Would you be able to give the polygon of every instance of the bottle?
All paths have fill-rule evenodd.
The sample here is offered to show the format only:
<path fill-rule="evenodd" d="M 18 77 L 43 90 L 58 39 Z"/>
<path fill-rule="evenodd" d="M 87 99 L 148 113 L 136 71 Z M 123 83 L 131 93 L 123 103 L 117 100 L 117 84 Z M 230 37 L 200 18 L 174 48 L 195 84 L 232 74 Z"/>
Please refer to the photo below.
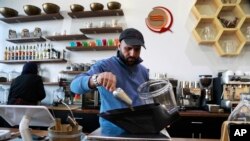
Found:
<path fill-rule="evenodd" d="M 80 94 L 75 94 L 74 99 L 73 100 L 74 104 L 78 104 L 82 103 L 82 98 Z"/>
<path fill-rule="evenodd" d="M 19 60 L 19 50 L 17 45 L 14 52 L 15 52 L 15 59 L 13 60 Z"/>
<path fill-rule="evenodd" d="M 26 60 L 27 59 L 26 55 L 27 57 L 27 51 L 26 51 L 27 49 L 24 44 L 23 49 L 23 60 Z"/>
<path fill-rule="evenodd" d="M 6 45 L 4 55 L 4 60 L 8 60 L 9 56 L 8 58 L 8 47 Z"/>
<path fill-rule="evenodd" d="M 25 60 L 29 60 L 29 46 L 27 44 L 25 51 Z"/>
<path fill-rule="evenodd" d="M 8 50 L 8 58 L 6 59 L 11 60 L 12 58 L 11 54 L 12 55 L 11 51 L 11 47 L 9 45 Z"/>
<path fill-rule="evenodd" d="M 47 50 L 46 45 L 45 43 L 43 50 L 42 55 L 43 53 L 43 59 L 47 59 Z"/>
<path fill-rule="evenodd" d="M 36 53 L 37 54 L 36 50 L 36 46 L 33 46 L 32 53 L 32 60 L 36 60 L 36 55 L 37 57 Z"/>
<path fill-rule="evenodd" d="M 50 54 L 51 50 L 51 44 L 49 42 L 48 47 L 46 53 L 47 59 L 51 59 L 51 52 Z"/>
<path fill-rule="evenodd" d="M 39 59 L 42 60 L 43 58 L 43 48 L 41 43 L 39 50 Z"/>
<path fill-rule="evenodd" d="M 21 45 L 19 47 L 19 60 L 22 60 L 23 58 L 23 53 Z"/>
<path fill-rule="evenodd" d="M 11 56 L 12 60 L 15 60 L 15 49 L 13 45 L 12 47 Z"/>
<path fill-rule="evenodd" d="M 39 56 L 39 44 L 37 44 L 36 47 L 36 59 L 39 60 L 40 59 Z"/>

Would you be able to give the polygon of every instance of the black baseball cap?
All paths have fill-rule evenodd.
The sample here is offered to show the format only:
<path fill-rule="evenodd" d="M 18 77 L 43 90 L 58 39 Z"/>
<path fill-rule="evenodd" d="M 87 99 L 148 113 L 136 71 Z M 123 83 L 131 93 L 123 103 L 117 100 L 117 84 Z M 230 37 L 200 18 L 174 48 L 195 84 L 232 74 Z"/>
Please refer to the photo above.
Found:
<path fill-rule="evenodd" d="M 134 46 L 132 45 L 138 45 L 143 46 L 146 50 L 144 43 L 144 39 L 142 33 L 136 29 L 132 28 L 128 28 L 124 30 L 123 30 L 121 34 L 120 33 L 119 41 L 122 42 L 120 41 L 124 40 L 126 44 Z"/>

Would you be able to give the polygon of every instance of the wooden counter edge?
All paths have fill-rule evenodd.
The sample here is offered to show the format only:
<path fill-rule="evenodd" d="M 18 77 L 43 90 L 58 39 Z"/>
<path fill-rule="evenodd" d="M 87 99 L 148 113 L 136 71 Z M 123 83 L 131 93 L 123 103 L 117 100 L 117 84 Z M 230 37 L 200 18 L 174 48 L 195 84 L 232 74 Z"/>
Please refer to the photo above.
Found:
<path fill-rule="evenodd" d="M 227 117 L 231 114 L 229 113 L 212 113 L 207 111 L 197 110 L 188 110 L 186 111 L 179 111 L 180 116 L 185 117 L 193 117 L 191 116 L 200 117 Z M 99 109 L 81 109 L 81 106 L 77 105 L 69 105 L 69 106 L 73 112 L 78 113 L 95 114 L 99 114 Z M 67 107 L 63 106 L 47 106 L 49 110 L 68 110 Z"/>

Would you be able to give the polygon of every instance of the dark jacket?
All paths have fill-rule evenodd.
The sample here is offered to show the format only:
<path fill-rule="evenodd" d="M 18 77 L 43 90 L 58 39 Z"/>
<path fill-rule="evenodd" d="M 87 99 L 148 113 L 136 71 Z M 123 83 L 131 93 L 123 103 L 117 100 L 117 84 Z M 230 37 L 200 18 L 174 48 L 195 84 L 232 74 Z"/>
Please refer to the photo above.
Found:
<path fill-rule="evenodd" d="M 19 76 L 12 82 L 10 89 L 8 100 L 8 104 L 17 105 L 37 105 L 38 102 L 45 98 L 46 94 L 45 93 L 44 87 L 41 76 L 40 76 L 36 74 L 23 74 Z"/>

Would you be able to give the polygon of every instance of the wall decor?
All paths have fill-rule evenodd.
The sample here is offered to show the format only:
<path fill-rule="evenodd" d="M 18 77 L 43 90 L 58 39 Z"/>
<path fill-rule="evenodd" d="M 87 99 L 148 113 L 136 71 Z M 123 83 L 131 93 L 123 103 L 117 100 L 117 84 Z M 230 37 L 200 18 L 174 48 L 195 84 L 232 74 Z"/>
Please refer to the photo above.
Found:
<path fill-rule="evenodd" d="M 173 23 L 173 16 L 170 10 L 166 8 L 161 6 L 156 6 L 158 7 L 154 7 L 152 11 L 149 13 L 147 18 L 146 19 L 146 24 L 149 29 L 154 32 L 161 33 L 168 31 L 172 32 L 171 29 L 170 29 Z"/>

